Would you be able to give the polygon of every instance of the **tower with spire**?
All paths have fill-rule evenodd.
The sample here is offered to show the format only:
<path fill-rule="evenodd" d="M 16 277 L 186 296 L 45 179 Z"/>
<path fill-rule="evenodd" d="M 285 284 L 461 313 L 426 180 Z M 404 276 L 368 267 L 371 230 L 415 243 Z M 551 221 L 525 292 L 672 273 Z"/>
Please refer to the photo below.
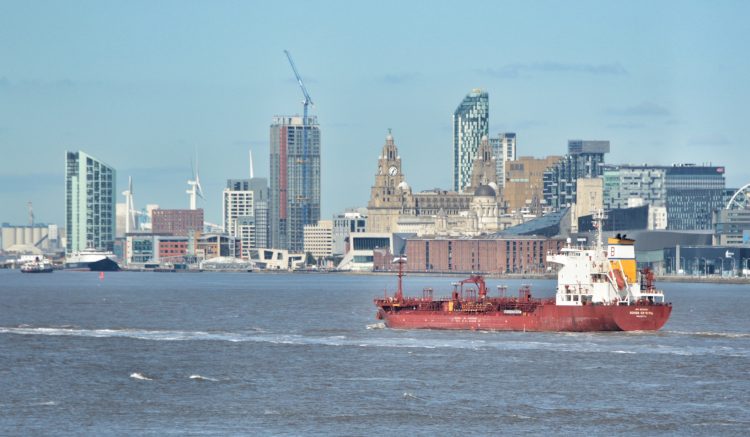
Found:
<path fill-rule="evenodd" d="M 489 185 L 497 192 L 498 186 L 496 166 L 496 159 L 488 138 L 485 134 L 482 138 L 475 158 L 472 164 L 471 179 L 470 184 L 465 191 L 469 192 L 473 192 L 482 185 Z"/>
<path fill-rule="evenodd" d="M 371 194 L 368 206 L 368 232 L 394 232 L 399 214 L 409 202 L 411 190 L 406 182 L 402 169 L 401 158 L 398 154 L 398 150 L 395 144 L 390 128 L 378 161 L 378 165 L 375 176 L 375 182 L 371 189 Z"/>

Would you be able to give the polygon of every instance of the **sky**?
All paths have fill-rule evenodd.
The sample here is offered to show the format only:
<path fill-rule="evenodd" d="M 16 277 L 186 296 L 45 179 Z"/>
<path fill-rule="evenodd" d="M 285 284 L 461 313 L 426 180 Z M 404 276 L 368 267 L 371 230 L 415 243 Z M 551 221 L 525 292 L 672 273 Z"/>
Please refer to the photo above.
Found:
<path fill-rule="evenodd" d="M 199 201 L 208 221 L 221 224 L 221 192 L 228 178 L 249 177 L 248 150 L 253 150 L 256 177 L 268 177 L 269 129 L 273 116 L 301 114 L 303 98 L 283 51 L 289 50 L 315 104 L 310 113 L 319 117 L 322 141 L 322 219 L 350 207 L 366 206 L 377 168 L 377 159 L 390 127 L 399 150 L 406 179 L 416 191 L 452 187 L 452 112 L 473 87 L 487 90 L 490 100 L 490 134 L 517 132 L 517 156 L 563 155 L 569 139 L 610 140 L 612 150 L 604 159 L 611 164 L 711 163 L 726 166 L 727 187 L 740 187 L 750 182 L 750 148 L 745 142 L 750 90 L 748 53 L 750 2 L 632 1 L 628 2 L 574 1 L 474 1 L 469 4 L 452 1 L 287 1 L 283 2 L 223 1 L 0 1 L 0 223 L 27 224 L 27 202 L 33 202 L 36 222 L 64 224 L 64 151 L 83 150 L 117 169 L 118 203 L 131 175 L 136 208 L 158 203 L 163 208 L 188 208 L 187 181 L 192 175 L 191 161 L 195 155 L 206 200 Z"/>

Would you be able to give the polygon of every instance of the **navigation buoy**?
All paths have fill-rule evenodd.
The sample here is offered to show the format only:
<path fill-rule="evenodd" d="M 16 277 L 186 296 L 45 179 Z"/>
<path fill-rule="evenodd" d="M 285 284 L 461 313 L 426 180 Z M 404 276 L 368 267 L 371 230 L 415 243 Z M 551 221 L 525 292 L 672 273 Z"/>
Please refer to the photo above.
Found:
<path fill-rule="evenodd" d="M 101 271 L 99 275 L 99 279 L 102 280 L 104 280 L 104 276 L 105 276 L 103 271 Z"/>

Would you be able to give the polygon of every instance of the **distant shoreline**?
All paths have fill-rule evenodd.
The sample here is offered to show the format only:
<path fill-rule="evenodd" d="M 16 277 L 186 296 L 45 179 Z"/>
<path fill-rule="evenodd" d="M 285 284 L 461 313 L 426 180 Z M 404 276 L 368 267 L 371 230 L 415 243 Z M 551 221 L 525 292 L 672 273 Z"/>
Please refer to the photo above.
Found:
<path fill-rule="evenodd" d="M 171 273 L 227 273 L 280 274 L 288 273 L 299 274 L 327 274 L 361 276 L 396 276 L 397 272 L 393 271 L 363 271 L 297 270 L 293 271 L 283 270 L 260 270 L 244 271 L 222 270 L 176 270 L 166 271 L 138 269 L 122 269 L 121 272 L 148 272 Z M 470 272 L 415 272 L 405 271 L 404 274 L 408 276 L 426 277 L 431 276 L 464 278 L 474 274 L 478 274 L 490 279 L 533 280 L 554 280 L 558 276 L 554 273 L 544 274 L 490 274 Z M 691 276 L 687 275 L 657 275 L 655 279 L 659 282 L 694 283 L 746 284 L 750 284 L 750 277 Z"/>

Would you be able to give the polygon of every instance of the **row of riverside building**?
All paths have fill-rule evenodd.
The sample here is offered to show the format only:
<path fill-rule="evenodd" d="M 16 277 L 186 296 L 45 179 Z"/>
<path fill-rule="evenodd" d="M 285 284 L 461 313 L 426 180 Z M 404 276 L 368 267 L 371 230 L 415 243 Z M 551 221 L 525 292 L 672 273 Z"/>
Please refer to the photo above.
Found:
<path fill-rule="evenodd" d="M 367 208 L 355 208 L 335 214 L 330 220 L 321 220 L 321 133 L 316 117 L 276 116 L 270 126 L 270 178 L 228 179 L 222 195 L 222 224 L 206 224 L 203 209 L 163 209 L 154 204 L 134 213 L 116 202 L 116 173 L 113 167 L 83 152 L 66 152 L 66 224 L 56 237 L 67 252 L 92 248 L 117 251 L 122 259 L 135 263 L 171 261 L 190 263 L 216 256 L 252 259 L 308 253 L 323 265 L 348 269 L 388 269 L 387 260 L 402 254 L 407 255 L 409 270 L 439 272 L 480 271 L 496 273 L 522 273 L 546 271 L 545 253 L 556 250 L 569 238 L 591 231 L 591 212 L 601 209 L 608 213 L 607 229 L 696 233 L 721 244 L 749 244 L 744 232 L 750 228 L 750 217 L 745 212 L 721 213 L 722 208 L 737 190 L 726 188 L 724 167 L 709 165 L 611 165 L 604 161 L 611 148 L 608 140 L 568 140 L 566 154 L 545 157 L 517 156 L 517 135 L 511 131 L 489 135 L 489 93 L 475 88 L 460 102 L 453 115 L 453 190 L 416 191 L 407 181 L 408 163 L 402 162 L 393 134 L 389 132 L 377 158 Z M 27 235 L 14 230 L 0 234 L 9 236 Z"/>

